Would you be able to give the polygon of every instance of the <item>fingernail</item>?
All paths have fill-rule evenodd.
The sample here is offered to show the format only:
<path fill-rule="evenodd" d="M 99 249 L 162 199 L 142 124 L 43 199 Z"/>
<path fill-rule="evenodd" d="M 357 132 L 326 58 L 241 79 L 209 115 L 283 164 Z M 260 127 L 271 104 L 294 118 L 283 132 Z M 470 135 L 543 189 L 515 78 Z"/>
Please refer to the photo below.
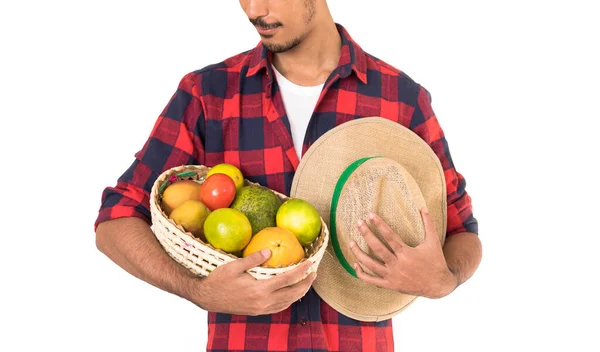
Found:
<path fill-rule="evenodd" d="M 358 269 L 358 265 L 356 262 L 353 267 L 354 267 L 355 271 L 359 270 Z"/>
<path fill-rule="evenodd" d="M 349 246 L 351 247 L 349 248 L 354 248 L 355 244 L 356 243 L 352 240 L 351 239 Z"/>
<path fill-rule="evenodd" d="M 425 214 L 427 214 L 428 216 L 429 212 L 426 206 L 425 208 L 423 208 L 424 215 Z"/>
<path fill-rule="evenodd" d="M 357 223 L 358 225 L 360 228 L 364 223 L 364 222 L 362 219 L 360 221 L 359 219 Z"/>
<path fill-rule="evenodd" d="M 268 249 L 263 249 L 261 252 L 262 255 L 266 258 L 270 257 L 271 251 Z"/>
<path fill-rule="evenodd" d="M 376 216 L 372 213 L 369 213 L 368 216 L 369 219 L 373 220 L 375 217 Z"/>

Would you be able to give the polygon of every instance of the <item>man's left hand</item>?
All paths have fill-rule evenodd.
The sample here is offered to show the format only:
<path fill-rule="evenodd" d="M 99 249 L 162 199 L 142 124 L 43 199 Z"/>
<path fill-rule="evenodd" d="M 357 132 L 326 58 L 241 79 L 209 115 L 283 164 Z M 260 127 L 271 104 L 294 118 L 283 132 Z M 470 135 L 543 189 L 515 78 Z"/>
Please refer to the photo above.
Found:
<path fill-rule="evenodd" d="M 435 229 L 433 221 L 426 209 L 422 209 L 421 213 L 424 224 L 425 234 L 424 240 L 417 247 L 410 247 L 402 241 L 379 216 L 372 214 L 368 215 L 370 220 L 388 244 L 391 251 L 374 235 L 364 221 L 359 220 L 358 226 L 361 233 L 371 249 L 383 262 L 373 259 L 359 248 L 353 240 L 349 244 L 358 261 L 354 266 L 358 278 L 367 283 L 381 287 L 391 289 L 407 294 L 432 298 L 441 298 L 451 293 L 458 286 L 458 280 L 449 269 L 444 256 L 437 231 Z M 377 275 L 376 276 L 365 273 L 362 269 L 361 265 Z"/>

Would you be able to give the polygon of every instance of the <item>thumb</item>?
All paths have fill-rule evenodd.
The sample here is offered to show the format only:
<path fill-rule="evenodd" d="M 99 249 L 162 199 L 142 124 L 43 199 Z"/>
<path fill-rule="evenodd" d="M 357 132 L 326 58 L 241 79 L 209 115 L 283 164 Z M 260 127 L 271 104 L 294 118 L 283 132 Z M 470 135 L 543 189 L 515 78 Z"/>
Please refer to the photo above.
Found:
<path fill-rule="evenodd" d="M 431 243 L 437 241 L 439 241 L 438 234 L 435 228 L 434 222 L 427 208 L 424 208 L 421 210 L 425 233 L 425 238 L 423 242 L 427 242 Z"/>
<path fill-rule="evenodd" d="M 236 271 L 240 272 L 244 272 L 247 270 L 251 269 L 260 265 L 267 261 L 271 255 L 271 251 L 268 249 L 263 249 L 263 250 L 255 252 L 245 257 L 235 261 L 236 267 Z"/>

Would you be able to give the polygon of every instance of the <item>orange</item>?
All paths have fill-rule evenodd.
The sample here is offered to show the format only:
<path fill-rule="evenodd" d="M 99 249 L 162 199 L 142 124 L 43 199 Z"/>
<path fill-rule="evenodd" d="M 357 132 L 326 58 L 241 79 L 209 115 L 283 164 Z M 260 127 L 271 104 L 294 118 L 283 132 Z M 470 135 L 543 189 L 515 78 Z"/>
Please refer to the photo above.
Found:
<path fill-rule="evenodd" d="M 274 227 L 269 227 L 260 231 L 252 237 L 251 241 L 243 251 L 243 258 L 253 253 L 267 248 L 271 250 L 271 257 L 261 266 L 268 267 L 285 267 L 300 262 L 304 257 L 304 250 L 294 234 L 290 231 L 282 228 Z"/>
<path fill-rule="evenodd" d="M 168 217 L 174 209 L 183 203 L 188 200 L 200 200 L 200 192 L 201 184 L 190 180 L 180 180 L 169 185 L 164 191 L 162 196 L 161 207 Z"/>
<path fill-rule="evenodd" d="M 252 228 L 249 220 L 243 213 L 235 209 L 229 208 L 220 208 L 209 214 L 204 223 L 204 234 L 208 243 L 214 247 L 229 253 L 233 253 L 238 252 L 244 249 L 250 241 L 252 234 Z"/>
<path fill-rule="evenodd" d="M 209 170 L 206 176 L 207 178 L 212 175 L 218 173 L 225 174 L 232 178 L 236 187 L 236 190 L 239 190 L 244 184 L 244 177 L 241 171 L 235 166 L 231 164 L 222 163 L 217 165 L 216 165 Z"/>
<path fill-rule="evenodd" d="M 286 228 L 287 229 L 294 233 L 301 245 L 305 246 L 311 243 L 317 238 L 321 231 L 321 223 L 320 216 L 315 208 L 308 202 L 304 200 L 295 198 L 291 198 L 282 204 L 278 210 L 276 217 L 276 223 L 278 227 Z"/>

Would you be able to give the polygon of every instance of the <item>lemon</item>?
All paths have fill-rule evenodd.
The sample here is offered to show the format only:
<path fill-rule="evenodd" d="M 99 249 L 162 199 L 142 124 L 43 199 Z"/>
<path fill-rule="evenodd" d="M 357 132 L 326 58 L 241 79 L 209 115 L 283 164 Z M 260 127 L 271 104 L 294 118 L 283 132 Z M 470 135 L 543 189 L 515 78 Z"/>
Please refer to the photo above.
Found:
<path fill-rule="evenodd" d="M 244 177 L 241 171 L 234 165 L 225 163 L 220 164 L 216 165 L 209 170 L 206 176 L 206 178 L 214 174 L 225 174 L 232 178 L 236 187 L 236 190 L 239 190 L 244 184 Z"/>

